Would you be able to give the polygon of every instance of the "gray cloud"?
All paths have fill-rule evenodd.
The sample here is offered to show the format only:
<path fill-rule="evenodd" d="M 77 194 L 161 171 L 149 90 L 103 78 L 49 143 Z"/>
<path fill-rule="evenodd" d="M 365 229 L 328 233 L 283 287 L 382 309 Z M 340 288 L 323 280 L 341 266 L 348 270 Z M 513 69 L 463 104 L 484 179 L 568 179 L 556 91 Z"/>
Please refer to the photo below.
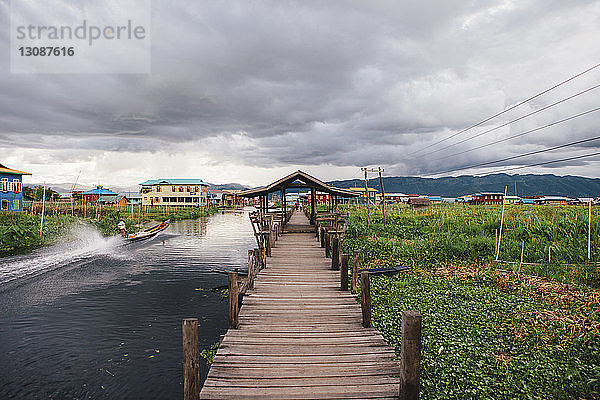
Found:
<path fill-rule="evenodd" d="M 58 150 L 65 160 L 81 158 L 81 151 L 161 151 L 173 144 L 199 144 L 214 160 L 225 159 L 252 166 L 319 165 L 347 166 L 382 165 L 398 174 L 426 174 L 456 168 L 596 135 L 600 113 L 498 145 L 454 157 L 446 156 L 598 106 L 597 91 L 484 137 L 432 154 L 428 151 L 411 154 L 599 61 L 600 49 L 592 45 L 600 35 L 600 1 L 498 1 L 481 2 L 447 1 L 357 1 L 303 2 L 295 1 L 204 1 L 154 1 L 152 13 L 152 75 L 28 75 L 10 74 L 7 60 L 0 62 L 0 147 Z M 493 122 L 502 123 L 599 82 L 600 69 Z M 512 165 L 567 157 L 583 149 L 568 149 L 503 164 Z M 0 0 L 0 23 L 8 27 L 8 2 Z M 9 33 L 0 31 L 0 52 L 9 53 Z M 494 126 L 487 124 L 468 133 L 474 134 Z M 583 152 L 600 145 L 587 143 Z M 588 165 L 581 160 L 564 165 Z"/>

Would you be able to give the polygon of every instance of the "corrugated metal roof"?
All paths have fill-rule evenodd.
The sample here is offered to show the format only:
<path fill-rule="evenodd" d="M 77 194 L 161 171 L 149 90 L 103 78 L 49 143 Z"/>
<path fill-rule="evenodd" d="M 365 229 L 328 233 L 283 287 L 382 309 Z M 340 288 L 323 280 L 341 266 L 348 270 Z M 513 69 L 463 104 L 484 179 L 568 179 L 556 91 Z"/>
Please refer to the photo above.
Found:
<path fill-rule="evenodd" d="M 209 186 L 201 179 L 152 179 L 141 183 L 138 185 L 145 186 L 149 186 L 162 184 L 167 185 L 200 185 Z"/>
<path fill-rule="evenodd" d="M 102 187 L 97 187 L 97 188 L 90 190 L 87 191 L 82 193 L 84 195 L 115 195 L 119 194 Z"/>

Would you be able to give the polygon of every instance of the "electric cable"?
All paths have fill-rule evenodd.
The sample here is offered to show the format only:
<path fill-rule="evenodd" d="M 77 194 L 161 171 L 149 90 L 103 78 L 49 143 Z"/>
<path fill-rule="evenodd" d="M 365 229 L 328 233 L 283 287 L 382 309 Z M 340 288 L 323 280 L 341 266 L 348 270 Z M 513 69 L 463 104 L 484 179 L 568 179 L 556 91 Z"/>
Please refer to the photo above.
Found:
<path fill-rule="evenodd" d="M 489 121 L 526 103 L 551 91 L 583 75 L 599 67 L 600 63 L 598 63 L 587 69 L 562 81 L 555 85 L 536 94 L 508 108 L 482 120 L 447 137 L 425 147 L 417 151 L 418 153 L 457 136 Z"/>

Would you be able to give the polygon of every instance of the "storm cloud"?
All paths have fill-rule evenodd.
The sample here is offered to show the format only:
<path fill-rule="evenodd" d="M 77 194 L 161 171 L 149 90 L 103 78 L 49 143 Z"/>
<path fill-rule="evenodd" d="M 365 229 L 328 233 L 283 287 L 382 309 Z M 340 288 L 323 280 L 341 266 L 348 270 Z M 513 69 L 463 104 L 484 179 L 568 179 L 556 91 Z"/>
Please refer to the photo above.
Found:
<path fill-rule="evenodd" d="M 389 174 L 426 175 L 529 152 L 599 135 L 600 111 L 511 140 L 454 156 L 459 153 L 599 106 L 600 88 L 528 118 L 444 150 L 440 148 L 504 123 L 600 83 L 599 68 L 493 120 L 434 147 L 426 147 L 600 62 L 600 48 L 594 44 L 600 36 L 600 1 L 381 1 L 159 1 L 152 1 L 152 74 L 11 74 L 9 61 L 10 9 L 8 1 L 0 0 L 0 22 L 5 28 L 0 37 L 0 122 L 0 147 L 8 160 L 51 179 L 45 165 L 51 164 L 73 169 L 84 168 L 91 181 L 112 174 L 119 180 L 137 181 L 166 170 L 146 165 L 149 157 L 161 161 L 179 159 L 178 170 L 166 168 L 171 175 L 203 175 L 214 181 L 237 179 L 252 184 L 264 183 L 260 176 L 239 174 L 236 169 L 277 171 L 304 166 L 325 171 L 326 178 L 344 178 L 358 166 L 382 165 Z M 509 167 L 590 153 L 600 148 L 599 141 L 493 165 Z M 597 176 L 597 157 L 547 166 L 546 171 Z M 57 13 L 69 5 L 57 3 Z M 476 168 L 465 172 L 493 170 Z"/>

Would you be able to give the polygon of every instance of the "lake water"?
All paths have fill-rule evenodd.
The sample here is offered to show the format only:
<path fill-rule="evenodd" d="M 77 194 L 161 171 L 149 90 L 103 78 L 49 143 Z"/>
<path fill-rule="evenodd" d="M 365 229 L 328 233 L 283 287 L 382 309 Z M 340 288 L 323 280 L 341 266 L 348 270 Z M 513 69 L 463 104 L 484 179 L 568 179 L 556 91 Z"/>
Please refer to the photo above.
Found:
<path fill-rule="evenodd" d="M 167 399 L 182 398 L 182 351 L 181 324 L 183 318 L 194 317 L 199 318 L 199 348 L 209 348 L 227 330 L 227 302 L 213 289 L 227 285 L 227 276 L 213 271 L 245 267 L 247 263 L 247 250 L 256 246 L 247 213 L 224 213 L 203 220 L 175 222 L 161 235 L 149 241 L 122 247 L 117 240 L 103 238 L 91 228 L 82 227 L 75 233 L 75 240 L 27 255 L 0 259 L 0 399 Z M 209 369 L 201 357 L 201 381 Z"/>

